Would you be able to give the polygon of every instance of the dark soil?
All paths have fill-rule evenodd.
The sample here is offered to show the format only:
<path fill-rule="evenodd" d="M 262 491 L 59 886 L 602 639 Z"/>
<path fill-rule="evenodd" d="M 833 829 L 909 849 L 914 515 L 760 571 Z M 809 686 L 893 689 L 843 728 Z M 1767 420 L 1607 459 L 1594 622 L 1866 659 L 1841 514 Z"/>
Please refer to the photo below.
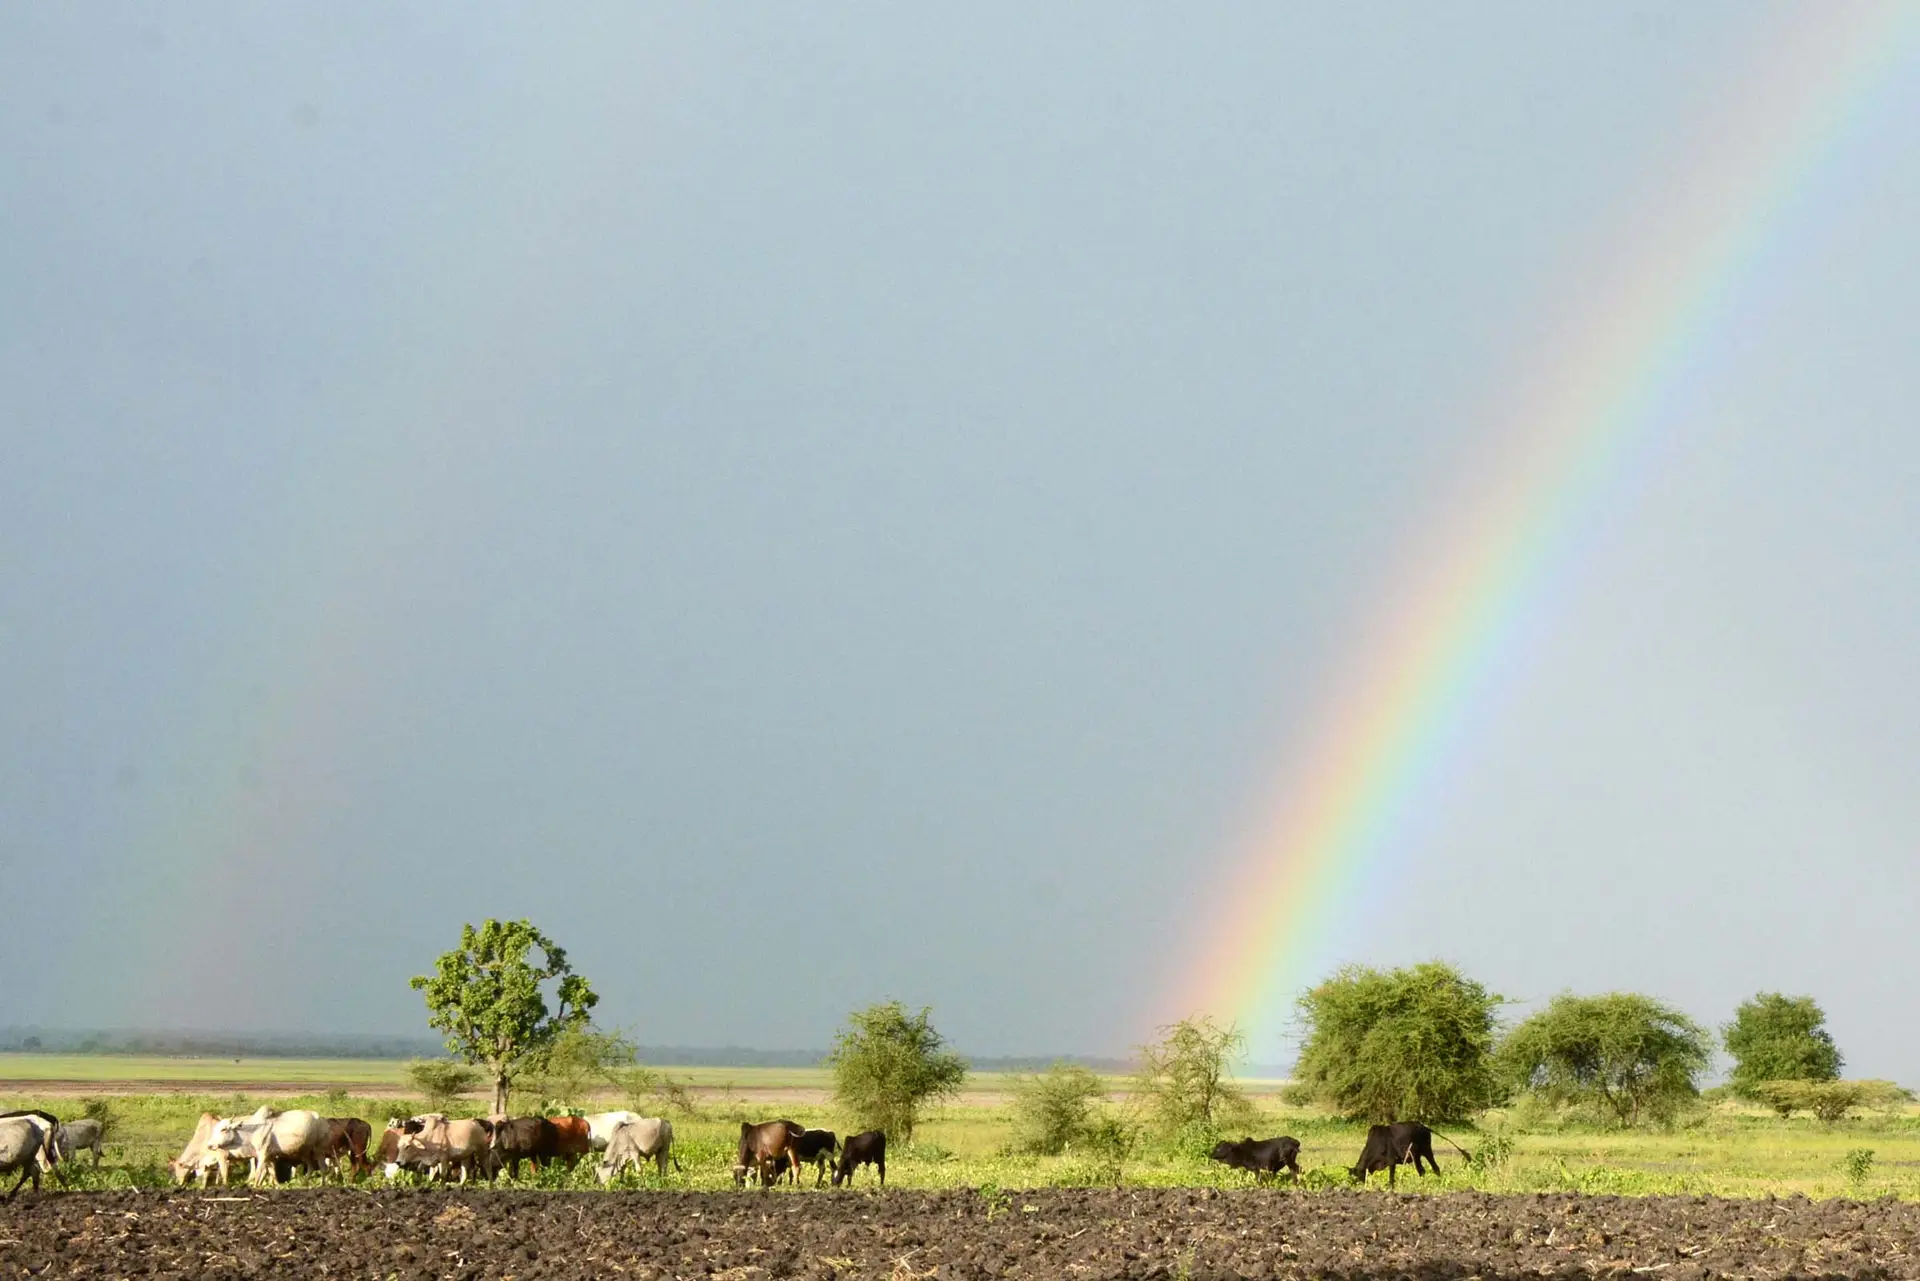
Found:
<path fill-rule="evenodd" d="M 572 1193 L 323 1189 L 260 1193 L 26 1193 L 0 1211 L 0 1276 L 493 1278 L 670 1277 L 950 1278 L 1269 1277 L 1385 1278 L 1628 1277 L 1920 1277 L 1920 1205 L 1888 1202 L 1400 1194 L 1180 1190 L 977 1192 Z"/>

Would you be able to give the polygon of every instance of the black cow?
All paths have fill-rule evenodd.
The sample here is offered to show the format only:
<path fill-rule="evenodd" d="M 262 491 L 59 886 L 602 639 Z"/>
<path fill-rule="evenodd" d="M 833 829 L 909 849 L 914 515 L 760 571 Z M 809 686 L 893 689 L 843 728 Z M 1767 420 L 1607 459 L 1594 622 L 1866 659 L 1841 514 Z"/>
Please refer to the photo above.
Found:
<path fill-rule="evenodd" d="M 850 1187 L 856 1169 L 863 1164 L 873 1164 L 877 1169 L 880 1186 L 884 1188 L 885 1178 L 886 1137 L 883 1131 L 875 1130 L 851 1136 L 841 1144 L 839 1163 L 832 1176 L 832 1185 L 838 1187 L 844 1180 Z"/>
<path fill-rule="evenodd" d="M 797 1169 L 799 1165 L 812 1164 L 817 1169 L 816 1188 L 825 1182 L 829 1165 L 840 1149 L 836 1134 L 830 1130 L 806 1129 L 800 1136 L 794 1148 L 795 1167 L 794 1178 L 797 1184 Z"/>
<path fill-rule="evenodd" d="M 550 1118 L 536 1116 L 526 1116 L 492 1123 L 492 1159 L 489 1177 L 504 1165 L 511 1178 L 517 1178 L 519 1165 L 522 1160 L 529 1161 L 537 1171 L 544 1162 L 558 1158 L 559 1131 Z"/>
<path fill-rule="evenodd" d="M 1362 1154 L 1350 1173 L 1353 1179 L 1364 1182 L 1369 1174 L 1385 1169 L 1389 1174 L 1390 1187 L 1394 1186 L 1398 1163 L 1412 1163 L 1423 1178 L 1427 1164 L 1438 1174 L 1439 1168 L 1432 1146 L 1433 1132 L 1425 1125 L 1415 1122 L 1394 1122 L 1370 1126 Z M 1447 1139 L 1466 1159 L 1471 1160 L 1471 1155 Z"/>
<path fill-rule="evenodd" d="M 1264 1183 L 1277 1176 L 1282 1169 L 1289 1170 L 1295 1183 L 1299 1180 L 1301 1172 L 1297 1161 L 1300 1142 L 1289 1135 L 1260 1140 L 1246 1138 L 1240 1141 L 1220 1141 L 1209 1155 L 1211 1159 L 1231 1167 L 1255 1173 L 1257 1181 Z"/>

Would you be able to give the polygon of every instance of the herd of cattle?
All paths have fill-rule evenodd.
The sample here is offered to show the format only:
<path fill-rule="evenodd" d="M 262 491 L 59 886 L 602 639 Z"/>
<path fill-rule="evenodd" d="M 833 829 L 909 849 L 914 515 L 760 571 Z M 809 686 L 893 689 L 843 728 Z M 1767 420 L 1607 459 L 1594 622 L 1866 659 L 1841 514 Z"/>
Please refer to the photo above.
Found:
<path fill-rule="evenodd" d="M 585 1116 L 455 1119 L 436 1112 L 389 1122 L 376 1145 L 368 1122 L 356 1117 L 328 1118 L 307 1110 L 280 1111 L 264 1106 L 245 1118 L 203 1114 L 181 1154 L 169 1163 L 175 1183 L 227 1181 L 233 1163 L 248 1161 L 250 1184 L 281 1183 L 296 1169 L 356 1178 L 380 1168 L 390 1180 L 405 1170 L 444 1180 L 494 1179 L 503 1169 L 516 1178 L 522 1161 L 538 1168 L 555 1161 L 571 1169 L 583 1158 L 600 1153 L 596 1172 L 602 1184 L 651 1160 L 660 1174 L 679 1168 L 671 1122 L 620 1110 Z M 818 1188 L 831 1168 L 833 1186 L 850 1185 L 859 1166 L 872 1164 L 885 1187 L 886 1134 L 878 1129 L 839 1140 L 834 1133 L 783 1120 L 741 1124 L 732 1177 L 737 1187 L 756 1176 L 764 1189 L 786 1177 L 797 1184 L 801 1166 L 814 1166 Z M 102 1124 L 89 1118 L 65 1122 L 38 1110 L 0 1113 L 0 1176 L 20 1172 L 6 1201 L 30 1179 L 38 1192 L 41 1173 L 90 1149 L 97 1165 L 101 1157 Z M 1437 1172 L 1430 1128 L 1417 1122 L 1372 1125 L 1359 1160 L 1349 1172 L 1357 1181 L 1385 1169 L 1393 1186 L 1399 1164 L 1410 1162 L 1422 1177 L 1428 1164 Z M 1284 1170 L 1299 1180 L 1299 1140 L 1284 1137 L 1219 1142 L 1210 1158 L 1268 1181 Z"/>

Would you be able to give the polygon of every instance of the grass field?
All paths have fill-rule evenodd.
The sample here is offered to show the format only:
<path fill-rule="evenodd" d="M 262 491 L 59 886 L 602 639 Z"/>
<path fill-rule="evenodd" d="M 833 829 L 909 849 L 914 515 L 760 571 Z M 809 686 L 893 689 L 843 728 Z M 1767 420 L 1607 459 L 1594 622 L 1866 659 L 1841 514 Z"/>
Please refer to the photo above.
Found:
<path fill-rule="evenodd" d="M 1430 1191 L 1470 1188 L 1489 1191 L 1843 1196 L 1920 1198 L 1920 1115 L 1909 1112 L 1828 1126 L 1803 1118 L 1785 1120 L 1722 1103 L 1669 1131 L 1518 1126 L 1497 1112 L 1482 1118 L 1480 1128 L 1452 1134 L 1467 1148 L 1502 1158 L 1470 1167 L 1443 1143 L 1441 1178 L 1402 1177 L 1401 1187 Z M 377 1126 L 389 1117 L 421 1110 L 421 1102 L 404 1097 L 403 1063 L 377 1060 L 246 1060 L 105 1056 L 0 1055 L 0 1109 L 37 1106 L 70 1117 L 90 1103 L 112 1116 L 106 1166 L 82 1181 L 95 1186 L 137 1186 L 158 1182 L 202 1111 L 243 1114 L 264 1102 L 365 1118 Z M 1011 1077 L 978 1073 L 959 1098 L 932 1111 L 910 1145 L 899 1145 L 889 1156 L 889 1186 L 1011 1188 L 1112 1183 L 1112 1164 L 1073 1154 L 1042 1157 L 1012 1154 Z M 668 1186 L 717 1189 L 730 1186 L 731 1150 L 739 1122 L 781 1116 L 847 1133 L 852 1127 L 831 1105 L 827 1073 L 805 1068 L 688 1068 L 669 1072 L 693 1087 L 696 1111 L 672 1115 L 683 1173 L 667 1177 Z M 1332 1183 L 1359 1150 L 1365 1128 L 1278 1103 L 1270 1082 L 1253 1083 L 1257 1119 L 1245 1132 L 1296 1136 L 1313 1184 Z M 1184 1142 L 1144 1138 L 1118 1171 L 1124 1184 L 1147 1186 L 1240 1186 L 1250 1178 L 1205 1160 L 1209 1136 L 1189 1135 Z M 543 1186 L 592 1186 L 592 1175 L 584 1166 L 569 1176 L 557 1169 L 538 1177 Z M 590 1108 L 622 1106 L 625 1101 L 610 1096 L 578 1101 Z M 1849 1153 L 1872 1152 L 1869 1164 L 1848 1169 Z M 474 1096 L 463 1111 L 479 1115 L 487 1101 Z"/>

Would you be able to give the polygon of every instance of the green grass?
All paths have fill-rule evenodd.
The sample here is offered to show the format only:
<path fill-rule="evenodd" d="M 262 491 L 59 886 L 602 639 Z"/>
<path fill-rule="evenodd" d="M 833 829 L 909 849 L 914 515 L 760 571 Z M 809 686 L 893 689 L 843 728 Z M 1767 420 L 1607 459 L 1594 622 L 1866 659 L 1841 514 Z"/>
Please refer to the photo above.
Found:
<path fill-rule="evenodd" d="M 1920 1115 L 1913 1112 L 1828 1125 L 1720 1104 L 1672 1130 L 1624 1131 L 1574 1126 L 1523 1129 L 1501 1114 L 1488 1114 L 1481 1129 L 1442 1127 L 1468 1148 L 1485 1152 L 1499 1135 L 1512 1147 L 1505 1162 L 1468 1167 L 1452 1149 L 1439 1142 L 1443 1174 L 1420 1180 L 1403 1167 L 1399 1188 L 1419 1192 L 1471 1189 L 1498 1192 L 1678 1193 L 1749 1197 L 1792 1195 L 1920 1198 Z M 70 1089 L 56 1095 L 36 1091 L 32 1081 L 198 1081 L 190 1090 L 158 1089 L 97 1095 L 114 1115 L 104 1170 L 96 1176 L 83 1162 L 76 1177 L 83 1187 L 157 1184 L 202 1111 L 241 1115 L 265 1101 L 336 1115 L 360 1115 L 377 1126 L 389 1116 L 420 1110 L 420 1102 L 395 1096 L 404 1087 L 401 1063 L 372 1060 L 225 1060 L 84 1056 L 0 1055 L 0 1108 L 42 1107 L 64 1117 L 78 1115 L 87 1101 Z M 889 1162 L 889 1186 L 1010 1188 L 1111 1183 L 1113 1168 L 1084 1156 L 1033 1157 L 1009 1154 L 1013 1130 L 1006 1075 L 970 1077 L 966 1094 L 926 1116 L 912 1145 L 896 1145 Z M 820 1068 L 690 1068 L 669 1071 L 697 1088 L 699 1114 L 673 1116 L 684 1173 L 669 1175 L 663 1186 L 703 1189 L 730 1188 L 733 1145 L 740 1121 L 783 1116 L 846 1133 L 855 1127 L 829 1103 L 830 1080 Z M 1267 1094 L 1256 1098 L 1258 1120 L 1235 1133 L 1296 1135 L 1315 1186 L 1341 1182 L 1364 1137 L 1364 1129 L 1315 1112 L 1282 1107 Z M 1120 1170 L 1125 1184 L 1141 1186 L 1245 1186 L 1251 1177 L 1204 1160 L 1204 1142 L 1180 1148 L 1148 1140 Z M 545 1186 L 594 1186 L 592 1171 L 585 1164 L 570 1175 L 557 1170 L 521 1182 Z M 221 1087 L 236 1082 L 279 1082 L 284 1088 L 249 1095 Z M 319 1093 L 305 1082 L 354 1083 L 375 1092 Z M 1860 1178 L 1849 1176 L 1849 1154 L 1865 1149 L 1874 1155 Z M 621 1106 L 621 1100 L 604 1097 L 583 1101 L 593 1107 Z M 484 1112 L 485 1100 L 472 1097 L 463 1112 Z"/>

